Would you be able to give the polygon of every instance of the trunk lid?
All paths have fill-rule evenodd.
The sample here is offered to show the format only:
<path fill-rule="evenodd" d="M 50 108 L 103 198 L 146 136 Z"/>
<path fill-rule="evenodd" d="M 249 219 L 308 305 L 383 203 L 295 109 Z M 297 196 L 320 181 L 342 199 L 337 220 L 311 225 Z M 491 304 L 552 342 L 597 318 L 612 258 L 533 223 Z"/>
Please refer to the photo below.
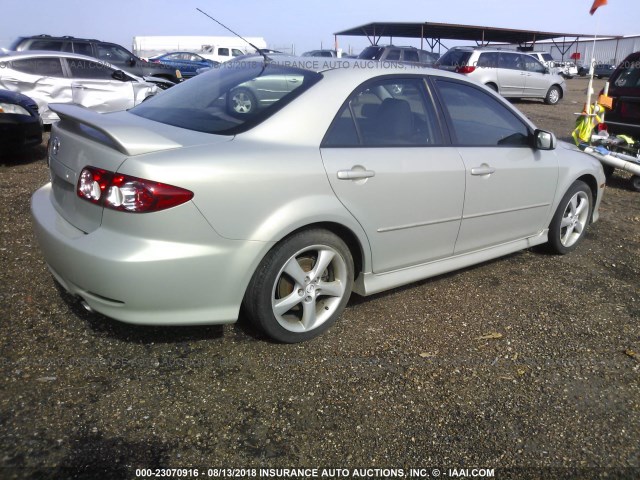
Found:
<path fill-rule="evenodd" d="M 116 173 L 125 160 L 132 159 L 136 156 L 161 151 L 205 144 L 214 144 L 230 140 L 234 137 L 201 133 L 159 123 L 125 112 L 100 114 L 76 105 L 60 104 L 50 104 L 51 109 L 59 115 L 61 121 L 52 126 L 50 138 L 48 156 L 52 186 L 52 201 L 59 214 L 73 226 L 86 233 L 90 233 L 99 227 L 102 221 L 102 207 L 91 203 L 78 197 L 76 190 L 78 178 L 84 167 L 91 166 Z M 180 157 L 176 156 L 176 168 L 179 168 Z"/>

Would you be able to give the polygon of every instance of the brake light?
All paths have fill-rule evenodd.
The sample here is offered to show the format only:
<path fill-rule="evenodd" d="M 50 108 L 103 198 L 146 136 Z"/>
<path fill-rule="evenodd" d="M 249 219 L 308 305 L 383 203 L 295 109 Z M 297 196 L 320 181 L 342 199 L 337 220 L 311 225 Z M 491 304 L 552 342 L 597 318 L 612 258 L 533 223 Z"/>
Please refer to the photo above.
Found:
<path fill-rule="evenodd" d="M 83 169 L 79 177 L 76 192 L 79 197 L 97 205 L 115 210 L 136 213 L 145 213 L 154 212 L 174 207 L 191 200 L 194 194 L 190 191 L 177 187 L 136 177 L 115 173 L 89 166 Z"/>
<path fill-rule="evenodd" d="M 469 74 L 475 71 L 476 67 L 474 66 L 460 66 L 462 67 L 457 67 L 455 71 L 458 73 L 463 74 Z"/>

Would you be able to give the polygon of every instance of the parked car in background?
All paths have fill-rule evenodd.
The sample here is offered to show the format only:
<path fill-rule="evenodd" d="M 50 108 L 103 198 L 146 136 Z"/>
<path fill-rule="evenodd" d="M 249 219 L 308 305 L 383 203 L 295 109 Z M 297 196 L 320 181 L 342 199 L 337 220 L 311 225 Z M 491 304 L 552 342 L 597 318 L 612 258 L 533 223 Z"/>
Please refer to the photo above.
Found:
<path fill-rule="evenodd" d="M 171 52 L 164 54 L 155 56 L 149 58 L 149 62 L 163 64 L 175 69 L 178 69 L 184 78 L 189 78 L 196 75 L 198 69 L 208 67 L 210 68 L 220 64 L 219 62 L 203 58 L 203 57 L 197 54 L 189 52 Z"/>
<path fill-rule="evenodd" d="M 631 54 L 623 60 L 611 75 L 609 82 L 609 88 L 608 95 L 613 98 L 613 108 L 605 113 L 605 123 L 610 134 L 624 134 L 632 136 L 636 141 L 640 140 L 640 51 Z"/>
<path fill-rule="evenodd" d="M 42 141 L 43 125 L 42 120 L 39 114 L 38 106 L 34 100 L 25 95 L 4 89 L 0 89 L 0 154 L 4 152 L 20 150 L 39 145 Z M 3 58 L 0 57 L 0 64 Z"/>
<path fill-rule="evenodd" d="M 610 64 L 596 63 L 594 67 L 594 71 L 593 76 L 599 79 L 604 78 L 609 78 L 615 69 L 615 65 Z M 585 76 L 589 75 L 589 65 L 583 65 L 578 68 L 578 76 Z"/>
<path fill-rule="evenodd" d="M 386 46 L 372 45 L 367 47 L 358 55 L 357 59 L 407 63 L 425 66 L 432 66 L 439 58 L 438 54 L 413 47 L 403 47 L 390 45 Z"/>
<path fill-rule="evenodd" d="M 224 324 L 236 321 L 242 304 L 247 317 L 271 337 L 282 342 L 302 342 L 323 333 L 338 319 L 353 292 L 368 295 L 485 261 L 546 242 L 555 253 L 566 254 L 580 245 L 590 223 L 597 220 L 605 180 L 600 162 L 571 145 L 558 143 L 552 133 L 540 130 L 506 100 L 466 77 L 445 71 L 395 66 L 383 69 L 368 68 L 370 61 L 347 61 L 350 66 L 313 70 L 292 66 L 321 64 L 283 56 L 267 61 L 258 56 L 201 74 L 127 111 L 102 115 L 69 104 L 52 107 L 65 120 L 52 127 L 49 157 L 51 182 L 34 193 L 31 204 L 36 237 L 54 278 L 89 308 L 125 322 L 162 325 Z M 234 90 L 249 84 L 280 83 L 282 79 L 297 79 L 291 90 L 250 115 L 237 116 L 227 100 Z"/>
<path fill-rule="evenodd" d="M 558 73 L 566 79 L 570 79 L 578 75 L 578 68 L 574 62 L 569 61 L 565 62 L 561 61 L 559 62 L 555 62 L 555 65 L 558 70 Z"/>
<path fill-rule="evenodd" d="M 235 48 L 226 46 L 205 45 L 200 52 L 200 55 L 205 58 L 219 63 L 223 63 L 238 57 L 246 55 L 246 52 L 239 48 Z"/>
<path fill-rule="evenodd" d="M 552 56 L 549 52 L 543 51 L 533 51 L 529 52 L 522 52 L 531 56 L 537 60 L 546 67 L 551 70 L 557 66 Z"/>
<path fill-rule="evenodd" d="M 175 68 L 160 64 L 150 63 L 139 58 L 123 47 L 113 43 L 90 39 L 75 38 L 70 36 L 56 37 L 45 35 L 38 35 L 27 37 L 20 37 L 12 44 L 11 49 L 16 51 L 37 50 L 64 52 L 71 52 L 96 58 L 109 63 L 117 68 L 135 76 L 157 84 L 159 88 L 165 89 L 182 80 L 180 71 Z"/>
<path fill-rule="evenodd" d="M 565 80 L 559 75 L 552 72 L 529 54 L 512 51 L 486 48 L 482 47 L 454 47 L 442 56 L 436 64 L 437 68 L 462 74 L 479 82 L 496 91 L 506 98 L 541 98 L 548 104 L 556 104 L 563 98 L 566 87 Z"/>
<path fill-rule="evenodd" d="M 305 52 L 300 56 L 305 57 L 310 57 L 308 56 L 315 57 L 336 58 L 340 58 L 342 53 L 335 50 L 325 49 L 321 49 L 319 50 L 314 50 Z"/>
<path fill-rule="evenodd" d="M 36 100 L 44 124 L 50 124 L 59 118 L 49 107 L 49 103 L 76 103 L 98 112 L 109 112 L 131 108 L 157 93 L 158 89 L 155 85 L 120 70 L 109 64 L 87 56 L 70 53 L 45 51 L 16 52 L 0 57 L 0 88 L 22 93 Z"/>

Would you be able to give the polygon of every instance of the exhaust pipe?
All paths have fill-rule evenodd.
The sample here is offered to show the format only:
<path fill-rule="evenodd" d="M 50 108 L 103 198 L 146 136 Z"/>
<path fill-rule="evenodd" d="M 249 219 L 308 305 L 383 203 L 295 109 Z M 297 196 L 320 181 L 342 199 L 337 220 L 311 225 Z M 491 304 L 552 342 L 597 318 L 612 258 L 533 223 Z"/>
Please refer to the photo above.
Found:
<path fill-rule="evenodd" d="M 81 300 L 80 302 L 81 304 L 85 309 L 86 310 L 91 313 L 95 313 L 95 312 L 92 308 L 85 300 Z"/>
<path fill-rule="evenodd" d="M 639 160 L 632 156 L 613 152 L 605 155 L 601 154 L 596 150 L 591 147 L 587 147 L 583 151 L 592 155 L 603 163 L 619 169 L 621 170 L 630 172 L 636 175 L 640 175 L 640 165 Z"/>

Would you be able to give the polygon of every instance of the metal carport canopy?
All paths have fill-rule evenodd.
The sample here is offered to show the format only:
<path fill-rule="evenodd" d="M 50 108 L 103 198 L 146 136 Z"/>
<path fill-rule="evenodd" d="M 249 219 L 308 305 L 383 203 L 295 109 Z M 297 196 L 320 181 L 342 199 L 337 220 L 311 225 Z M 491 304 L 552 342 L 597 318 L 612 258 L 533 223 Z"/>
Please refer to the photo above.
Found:
<path fill-rule="evenodd" d="M 477 42 L 481 45 L 485 45 L 490 42 L 517 44 L 522 45 L 539 41 L 564 37 L 572 37 L 577 39 L 588 35 L 581 34 L 558 32 L 547 32 L 490 27 L 426 22 L 420 23 L 386 22 L 375 22 L 334 33 L 334 36 L 367 36 L 371 44 L 378 44 L 381 37 L 389 37 L 433 39 L 438 43 L 442 39 L 468 40 Z"/>

